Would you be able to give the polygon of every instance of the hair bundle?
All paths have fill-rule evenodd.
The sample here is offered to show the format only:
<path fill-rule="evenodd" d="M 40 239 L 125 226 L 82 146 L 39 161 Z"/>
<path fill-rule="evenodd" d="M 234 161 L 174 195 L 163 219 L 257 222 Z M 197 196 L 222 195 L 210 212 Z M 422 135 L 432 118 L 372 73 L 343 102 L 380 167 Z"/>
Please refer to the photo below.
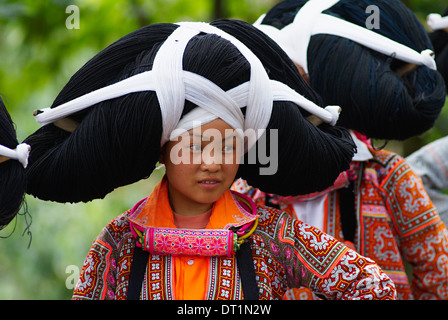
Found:
<path fill-rule="evenodd" d="M 18 161 L 10 159 L 4 162 L 0 163 L 0 229 L 8 225 L 11 220 L 17 215 L 24 201 L 26 186 L 26 174 L 23 165 Z M 18 143 L 13 122 L 1 98 L 0 99 L 0 144 L 8 148 L 15 149 L 19 143 Z"/>
<path fill-rule="evenodd" d="M 419 66 L 401 75 L 399 70 L 407 64 L 391 56 L 386 56 L 345 38 L 327 34 L 315 34 L 310 39 L 307 56 L 310 84 L 322 97 L 325 104 L 333 104 L 340 105 L 342 109 L 338 124 L 347 128 L 356 130 L 372 138 L 402 140 L 424 132 L 433 126 L 444 104 L 446 92 L 443 80 L 440 73 L 425 66 Z M 397 0 L 341 0 L 323 13 L 343 19 L 364 28 L 367 16 L 366 9 L 369 5 L 376 5 L 381 11 L 381 28 L 372 30 L 418 52 L 433 48 L 424 28 L 412 12 Z M 291 23 L 299 10 L 308 1 L 298 0 L 280 2 L 266 14 L 262 23 L 281 29 Z"/>
<path fill-rule="evenodd" d="M 447 29 L 441 29 L 430 33 L 429 36 L 434 48 L 435 56 L 436 61 L 438 70 L 442 75 L 444 79 L 447 90 L 448 90 L 448 33 Z M 444 17 L 448 16 L 448 6 L 443 13 Z"/>
<path fill-rule="evenodd" d="M 45 125 L 25 140 L 32 148 L 29 165 L 27 169 L 28 180 L 27 192 L 41 199 L 62 202 L 84 202 L 103 197 L 119 186 L 127 185 L 149 176 L 159 158 L 162 129 L 162 118 L 157 95 L 154 91 L 142 91 L 103 101 L 83 111 L 74 114 L 68 117 L 80 123 L 73 133 L 66 132 L 52 124 Z M 354 145 L 348 133 L 343 129 L 324 124 L 316 127 L 304 118 L 310 114 L 294 103 L 286 101 L 275 101 L 266 133 L 272 129 L 279 130 L 279 171 L 271 176 L 257 176 L 260 163 L 240 165 L 240 176 L 259 188 L 286 195 L 313 192 L 330 186 L 341 171 L 346 170 L 354 153 Z M 173 24 L 157 24 L 142 28 L 118 40 L 95 56 L 76 72 L 54 101 L 51 109 L 85 94 L 135 75 L 152 69 L 155 55 L 162 44 L 178 26 Z M 250 80 L 250 64 L 234 45 L 216 34 L 199 33 L 190 40 L 183 54 L 183 70 L 201 75 L 226 91 Z M 231 20 L 219 20 L 211 24 L 230 34 L 246 45 L 261 61 L 270 78 L 284 83 L 319 106 L 323 105 L 321 99 L 300 77 L 293 63 L 275 43 L 261 32 L 247 23 Z M 185 101 L 183 116 L 197 106 L 189 101 Z"/>

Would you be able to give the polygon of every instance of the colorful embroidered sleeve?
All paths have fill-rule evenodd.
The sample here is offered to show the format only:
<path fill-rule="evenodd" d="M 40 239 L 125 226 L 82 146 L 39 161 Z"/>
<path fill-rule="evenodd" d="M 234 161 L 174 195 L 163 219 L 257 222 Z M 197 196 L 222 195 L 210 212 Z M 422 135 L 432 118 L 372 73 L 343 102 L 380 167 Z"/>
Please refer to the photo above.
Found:
<path fill-rule="evenodd" d="M 399 237 L 401 252 L 405 260 L 411 264 L 413 269 L 412 282 L 412 289 L 415 299 L 448 299 L 448 232 L 425 190 L 420 178 L 413 172 L 408 164 L 401 157 L 395 157 L 389 164 L 387 170 L 388 174 L 383 180 L 381 186 L 396 231 Z"/>
<path fill-rule="evenodd" d="M 287 213 L 274 214 L 277 210 L 271 208 L 263 207 L 258 211 L 264 213 L 260 218 L 261 223 L 259 233 L 264 234 L 265 240 L 276 257 L 284 266 L 288 280 L 289 288 L 309 287 L 315 294 L 322 294 L 329 299 L 335 299 L 382 300 L 395 299 L 396 295 L 395 286 L 388 276 L 381 270 L 375 262 L 358 254 L 345 246 L 332 237 L 313 227 L 289 217 Z M 266 231 L 270 228 L 276 228 L 271 239 L 262 229 Z"/>
<path fill-rule="evenodd" d="M 79 279 L 73 294 L 73 300 L 101 300 L 105 299 L 107 291 L 106 280 L 109 275 L 110 267 L 110 256 L 112 249 L 109 244 L 97 239 L 90 249 L 82 268 Z"/>
<path fill-rule="evenodd" d="M 103 229 L 101 233 L 94 242 L 86 258 L 80 273 L 80 277 L 75 288 L 72 299 L 77 300 L 107 300 L 116 298 L 115 293 L 118 288 L 116 288 L 116 278 L 117 270 L 124 268 L 129 268 L 128 263 L 116 255 L 120 251 L 116 248 L 126 241 L 116 238 L 121 237 L 122 231 L 125 227 L 127 223 L 125 213 L 115 219 Z"/>

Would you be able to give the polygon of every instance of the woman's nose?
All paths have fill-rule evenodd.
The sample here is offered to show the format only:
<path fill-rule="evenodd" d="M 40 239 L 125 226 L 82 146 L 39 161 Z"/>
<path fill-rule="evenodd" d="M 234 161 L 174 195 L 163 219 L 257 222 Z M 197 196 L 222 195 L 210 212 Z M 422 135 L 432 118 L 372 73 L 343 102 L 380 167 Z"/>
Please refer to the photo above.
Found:
<path fill-rule="evenodd" d="M 203 151 L 202 157 L 201 168 L 202 170 L 206 170 L 211 172 L 215 172 L 220 170 L 221 168 L 222 160 L 220 156 L 220 153 L 214 153 L 213 151 L 209 153 Z"/>

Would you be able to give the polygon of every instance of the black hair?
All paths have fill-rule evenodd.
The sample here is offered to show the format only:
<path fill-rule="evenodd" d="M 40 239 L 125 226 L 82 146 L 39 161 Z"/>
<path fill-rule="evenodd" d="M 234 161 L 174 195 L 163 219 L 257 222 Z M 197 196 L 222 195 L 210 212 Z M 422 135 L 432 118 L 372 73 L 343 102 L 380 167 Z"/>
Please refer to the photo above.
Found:
<path fill-rule="evenodd" d="M 438 71 L 441 73 L 444 79 L 447 90 L 448 90 L 448 34 L 447 30 L 437 30 L 430 33 L 429 36 L 434 48 L 436 62 Z M 442 16 L 448 16 L 448 6 L 443 13 Z"/>
<path fill-rule="evenodd" d="M 26 174 L 25 169 L 19 161 L 15 160 L 7 160 L 7 161 L 0 163 L 0 230 L 7 226 L 18 213 L 25 202 L 26 180 Z M 19 143 L 17 139 L 14 124 L 5 106 L 1 97 L 0 98 L 0 144 L 11 149 L 15 149 Z"/>
<path fill-rule="evenodd" d="M 402 140 L 424 132 L 433 126 L 444 104 L 446 92 L 443 80 L 440 73 L 425 66 L 420 66 L 406 73 L 401 78 L 396 71 L 406 64 L 390 56 L 383 55 L 350 40 L 332 35 L 318 34 L 311 37 L 308 49 L 308 69 L 311 86 L 322 96 L 325 104 L 340 105 L 342 109 L 338 124 L 362 133 L 371 138 L 382 139 L 395 139 Z M 365 28 L 367 16 L 366 9 L 368 5 L 376 5 L 380 10 L 380 28 L 372 30 L 419 52 L 433 48 L 424 28 L 412 12 L 397 0 L 342 0 L 322 13 L 335 16 Z M 266 15 L 262 23 L 281 29 L 292 22 L 298 11 L 308 1 L 300 0 L 288 0 L 275 5 Z"/>
<path fill-rule="evenodd" d="M 73 133 L 66 132 L 52 124 L 44 126 L 25 140 L 32 148 L 27 170 L 28 178 L 27 192 L 41 199 L 62 202 L 76 202 L 102 198 L 115 188 L 135 182 L 150 175 L 159 158 L 162 129 L 162 120 L 156 93 L 152 91 L 134 93 L 99 103 L 69 117 L 81 123 Z M 267 129 L 276 129 L 280 130 L 279 157 L 282 166 L 276 175 L 259 177 L 257 169 L 261 164 L 244 164 L 240 166 L 240 176 L 255 186 L 281 194 L 293 194 L 313 192 L 330 186 L 341 171 L 347 169 L 355 148 L 353 142 L 345 129 L 322 125 L 318 129 L 306 120 L 307 113 L 291 102 L 275 102 L 271 119 Z M 156 54 L 161 45 L 178 26 L 173 24 L 157 24 L 144 27 L 120 39 L 103 50 L 84 65 L 70 80 L 55 99 L 52 108 L 92 91 L 151 69 Z M 202 75 L 226 90 L 249 80 L 250 65 L 241 53 L 228 41 L 216 35 L 200 33 L 191 39 L 186 48 L 183 59 L 183 69 Z M 292 62 L 278 46 L 261 32 L 245 22 L 230 20 L 220 20 L 211 24 L 239 39 L 258 56 L 271 78 L 281 81 L 321 106 L 321 99 L 300 77 Z M 197 106 L 186 101 L 183 115 Z"/>

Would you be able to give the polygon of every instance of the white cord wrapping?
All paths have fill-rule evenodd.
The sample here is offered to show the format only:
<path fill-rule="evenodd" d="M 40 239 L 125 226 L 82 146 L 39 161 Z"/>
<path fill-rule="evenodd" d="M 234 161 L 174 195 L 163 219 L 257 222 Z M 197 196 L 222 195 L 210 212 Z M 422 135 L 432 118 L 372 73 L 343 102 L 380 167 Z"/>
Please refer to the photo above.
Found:
<path fill-rule="evenodd" d="M 434 31 L 443 29 L 448 28 L 448 16 L 443 17 L 439 14 L 433 13 L 427 16 L 427 23 L 430 28 Z"/>
<path fill-rule="evenodd" d="M 175 128 L 181 116 L 185 101 L 185 86 L 183 76 L 183 68 L 182 64 L 183 56 L 186 47 L 191 38 L 198 34 L 198 31 L 190 28 L 177 28 L 165 41 L 158 51 L 154 59 L 152 71 L 154 79 L 158 79 L 154 83 L 154 88 L 159 102 L 162 118 L 162 145 L 169 139 L 169 135 Z"/>
<path fill-rule="evenodd" d="M 292 23 L 284 27 L 280 30 L 270 25 L 260 24 L 266 15 L 262 15 L 254 24 L 254 25 L 269 36 L 280 45 L 293 61 L 297 63 L 308 73 L 308 65 L 307 54 L 309 42 L 312 36 L 318 34 L 326 34 L 333 35 L 349 39 L 377 52 L 384 54 L 409 63 L 420 65 L 424 65 L 433 70 L 437 70 L 433 52 L 427 49 L 420 53 L 412 49 L 373 31 L 336 17 L 321 13 L 336 4 L 340 0 L 310 0 L 299 10 Z"/>
<path fill-rule="evenodd" d="M 2 145 L 0 145 L 0 155 L 14 160 L 18 160 L 23 166 L 25 168 L 27 167 L 30 150 L 30 146 L 28 144 L 22 143 L 17 146 L 15 150 L 6 147 Z"/>
<path fill-rule="evenodd" d="M 199 121 L 204 124 L 217 118 L 221 118 L 235 129 L 266 129 L 272 114 L 273 101 L 291 101 L 330 124 L 335 125 L 339 115 L 338 108 L 321 108 L 281 82 L 270 80 L 260 60 L 241 42 L 232 36 L 217 28 L 205 23 L 183 22 L 168 38 L 162 45 L 156 55 L 152 70 L 135 75 L 116 83 L 91 92 L 54 108 L 48 108 L 40 110 L 35 117 L 42 126 L 59 120 L 103 101 L 119 97 L 131 93 L 146 91 L 156 91 L 161 111 L 163 124 L 162 145 L 170 139 L 170 135 L 176 128 L 191 129 L 193 121 Z M 211 81 L 197 74 L 183 70 L 182 65 L 183 55 L 188 42 L 200 32 L 215 34 L 231 42 L 237 48 L 250 64 L 251 75 L 249 81 L 227 91 L 223 90 Z M 185 101 L 189 101 L 200 107 L 194 109 L 180 120 Z M 242 107 L 247 107 L 245 118 L 241 110 Z"/>

